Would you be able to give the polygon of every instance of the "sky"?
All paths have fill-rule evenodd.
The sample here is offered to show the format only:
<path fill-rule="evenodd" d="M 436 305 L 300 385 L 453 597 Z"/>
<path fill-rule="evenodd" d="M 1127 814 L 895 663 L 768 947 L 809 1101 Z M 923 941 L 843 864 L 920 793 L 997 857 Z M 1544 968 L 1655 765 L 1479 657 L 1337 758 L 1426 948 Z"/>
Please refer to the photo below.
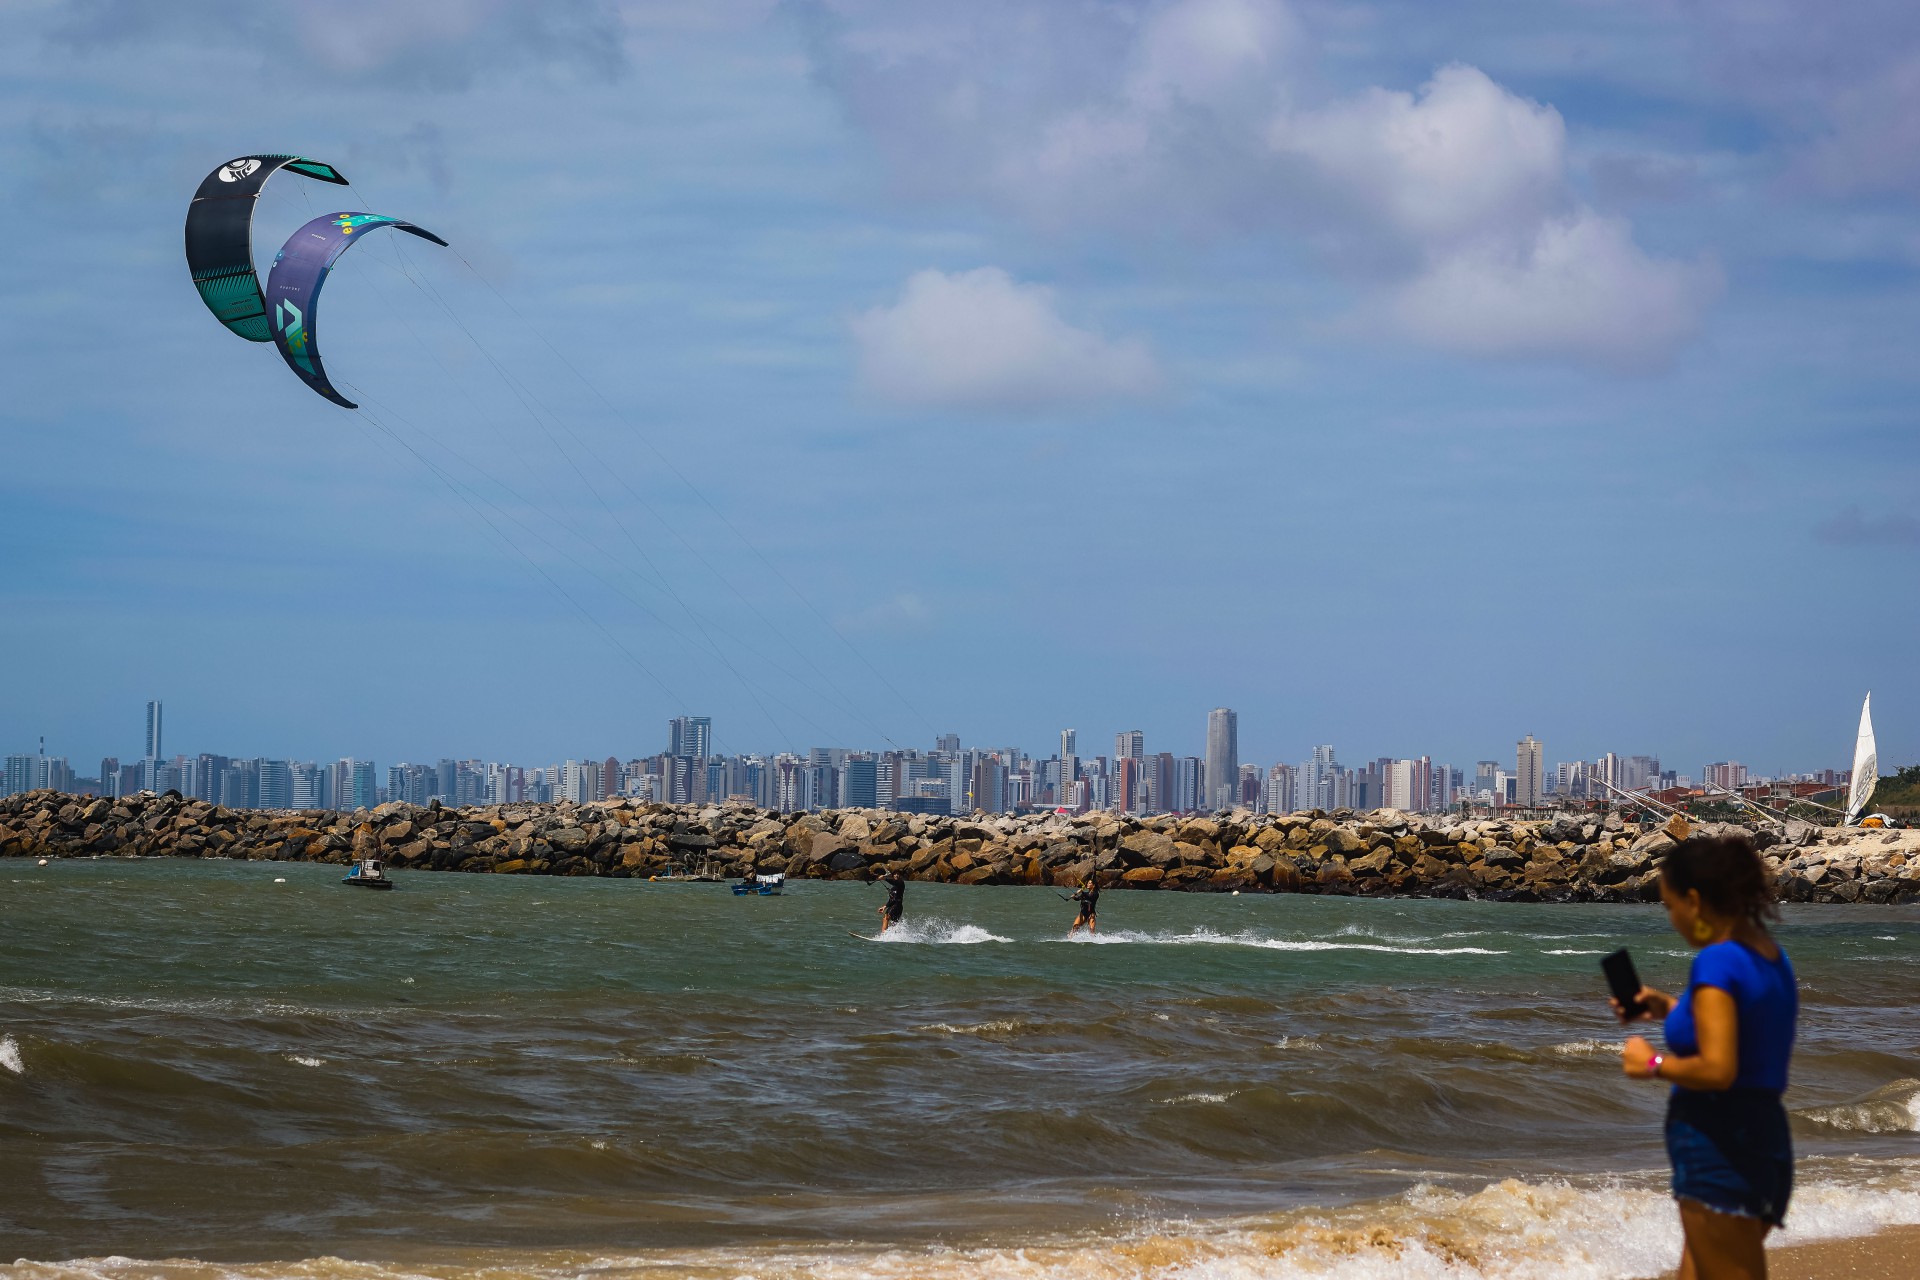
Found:
<path fill-rule="evenodd" d="M 1919 586 L 1920 7 L 1869 2 L 1816 11 L 1780 0 L 1334 3 L 1330 0 L 669 0 L 0 1 L 0 206 L 13 229 L 0 262 L 0 750 L 137 757 L 147 699 L 165 701 L 168 751 L 299 758 L 563 760 L 662 751 L 670 715 L 711 714 L 724 752 L 931 746 L 936 733 L 1050 755 L 1067 725 L 1090 756 L 1137 727 L 1152 751 L 1203 752 L 1208 708 L 1236 708 L 1243 761 L 1422 756 L 1469 766 L 1535 734 L 1552 760 L 1649 753 L 1683 773 L 1729 758 L 1762 772 L 1847 766 L 1860 699 L 1873 691 L 1884 769 L 1920 758 Z M 427 226 L 451 248 L 379 231 L 340 260 L 315 323 L 330 371 L 362 411 L 332 406 L 204 311 L 185 270 L 180 227 L 196 184 L 221 162 L 254 152 L 296 153 L 338 165 L 351 188 L 275 176 L 254 217 L 256 264 L 309 217 L 370 210 Z"/>

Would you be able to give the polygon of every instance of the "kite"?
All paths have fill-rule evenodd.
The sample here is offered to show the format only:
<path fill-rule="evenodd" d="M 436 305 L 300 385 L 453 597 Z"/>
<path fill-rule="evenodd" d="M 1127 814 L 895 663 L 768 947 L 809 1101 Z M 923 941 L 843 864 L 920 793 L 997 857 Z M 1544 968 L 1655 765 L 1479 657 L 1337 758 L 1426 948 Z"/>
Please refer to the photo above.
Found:
<path fill-rule="evenodd" d="M 202 181 L 190 204 L 185 227 L 185 252 L 195 285 L 209 310 L 228 329 L 251 342 L 270 341 L 262 291 L 252 257 L 251 230 L 255 202 L 267 179 L 281 168 L 321 181 L 347 186 L 347 180 L 329 164 L 289 155 L 265 154 L 239 157 L 218 167 Z"/>
<path fill-rule="evenodd" d="M 389 216 L 368 213 L 338 212 L 313 219 L 294 233 L 275 257 L 264 293 L 272 341 L 295 374 L 317 393 L 336 404 L 351 409 L 359 407 L 332 387 L 322 364 L 316 342 L 316 312 L 318 296 L 329 272 L 340 255 L 367 231 L 390 226 L 447 248 L 447 242 L 421 227 Z"/>

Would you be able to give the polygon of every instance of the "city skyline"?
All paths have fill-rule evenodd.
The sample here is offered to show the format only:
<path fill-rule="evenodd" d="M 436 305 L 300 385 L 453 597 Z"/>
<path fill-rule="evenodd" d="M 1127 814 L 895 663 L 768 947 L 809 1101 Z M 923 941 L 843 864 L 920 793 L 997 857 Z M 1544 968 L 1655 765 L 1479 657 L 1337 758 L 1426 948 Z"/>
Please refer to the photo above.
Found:
<path fill-rule="evenodd" d="M 1471 770 L 1431 757 L 1376 757 L 1362 766 L 1341 763 L 1335 744 L 1317 744 L 1305 759 L 1261 765 L 1237 760 L 1237 711 L 1221 706 L 1208 712 L 1205 757 L 1148 750 L 1142 730 L 1118 731 L 1112 755 L 1079 756 L 1077 728 L 1060 729 L 1056 754 L 1044 758 L 1013 745 L 963 747 L 958 734 L 940 734 L 931 749 L 812 747 L 804 752 L 715 752 L 711 716 L 679 716 L 667 721 L 664 750 L 516 764 L 476 757 L 441 757 L 433 764 L 348 757 L 327 761 L 182 753 L 129 760 L 103 756 L 95 776 L 73 768 L 71 757 L 39 751 L 6 755 L 0 795 L 43 787 L 88 789 L 110 795 L 173 789 L 225 804 L 264 808 L 365 807 L 387 801 L 473 803 L 628 796 L 682 802 L 735 798 L 774 808 L 873 807 L 942 811 L 956 801 L 993 811 L 1056 807 L 1072 811 L 1183 812 L 1248 808 L 1263 812 L 1342 808 L 1443 810 L 1459 800 L 1533 808 L 1557 799 L 1604 800 L 1623 792 L 1695 787 L 1697 779 L 1646 755 L 1548 761 L 1543 742 L 1530 733 L 1516 742 L 1510 770 L 1498 759 L 1477 759 Z M 1698 785 L 1726 790 L 1757 780 L 1836 784 L 1846 773 L 1833 767 L 1771 774 L 1723 759 L 1701 765 Z M 145 748 L 161 749 L 164 701 L 146 702 Z"/>

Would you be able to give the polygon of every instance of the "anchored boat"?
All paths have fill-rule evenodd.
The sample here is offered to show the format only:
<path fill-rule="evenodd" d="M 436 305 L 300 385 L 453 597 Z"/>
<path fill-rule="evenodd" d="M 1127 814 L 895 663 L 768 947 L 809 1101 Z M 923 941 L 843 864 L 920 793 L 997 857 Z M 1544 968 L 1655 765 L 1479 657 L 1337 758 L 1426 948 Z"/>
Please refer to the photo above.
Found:
<path fill-rule="evenodd" d="M 785 878 L 784 873 L 754 875 L 751 880 L 745 880 L 732 886 L 732 891 L 735 896 L 778 896 L 782 894 Z"/>
<path fill-rule="evenodd" d="M 390 890 L 396 886 L 386 875 L 380 858 L 364 858 L 357 861 L 342 880 L 343 884 L 371 889 Z"/>

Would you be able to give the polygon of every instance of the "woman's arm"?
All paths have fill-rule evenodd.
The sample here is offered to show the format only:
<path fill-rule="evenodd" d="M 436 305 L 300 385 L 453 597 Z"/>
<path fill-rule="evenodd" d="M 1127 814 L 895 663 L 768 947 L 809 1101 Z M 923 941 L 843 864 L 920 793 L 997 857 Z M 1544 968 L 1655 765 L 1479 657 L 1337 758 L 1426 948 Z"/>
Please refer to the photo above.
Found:
<path fill-rule="evenodd" d="M 1691 997 L 1698 1052 L 1691 1056 L 1665 1056 L 1658 1077 L 1691 1090 L 1710 1091 L 1729 1089 L 1738 1074 L 1738 1012 L 1732 996 L 1720 987 L 1696 986 Z M 1623 1051 L 1623 1066 L 1627 1075 L 1637 1078 L 1653 1078 L 1652 1060 L 1656 1052 L 1643 1037 L 1630 1037 Z"/>

